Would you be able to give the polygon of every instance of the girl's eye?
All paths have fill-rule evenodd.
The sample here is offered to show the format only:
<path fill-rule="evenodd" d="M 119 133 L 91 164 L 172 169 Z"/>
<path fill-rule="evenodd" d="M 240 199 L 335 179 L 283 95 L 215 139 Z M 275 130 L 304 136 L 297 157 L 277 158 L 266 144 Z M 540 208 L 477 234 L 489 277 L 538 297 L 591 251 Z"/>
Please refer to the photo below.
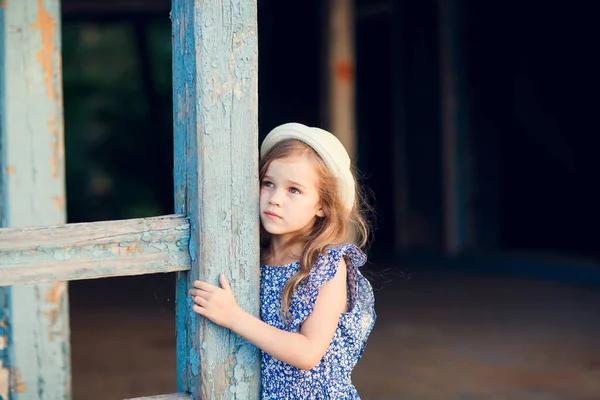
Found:
<path fill-rule="evenodd" d="M 264 181 L 263 184 L 264 187 L 268 187 L 269 188 L 273 187 L 273 183 L 269 181 Z"/>
<path fill-rule="evenodd" d="M 299 190 L 296 188 L 293 187 L 289 189 L 291 193 L 295 194 L 299 194 L 301 193 L 300 190 Z"/>

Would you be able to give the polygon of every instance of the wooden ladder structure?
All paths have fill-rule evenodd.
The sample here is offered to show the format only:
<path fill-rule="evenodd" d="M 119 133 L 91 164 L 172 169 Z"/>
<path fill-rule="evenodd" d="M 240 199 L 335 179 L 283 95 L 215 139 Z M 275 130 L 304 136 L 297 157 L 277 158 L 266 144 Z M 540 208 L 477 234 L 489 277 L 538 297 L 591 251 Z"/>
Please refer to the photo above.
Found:
<path fill-rule="evenodd" d="M 258 399 L 260 395 L 260 360 L 258 350 L 243 339 L 193 314 L 187 291 L 192 280 L 200 278 L 216 283 L 220 272 L 228 274 L 240 305 L 257 316 L 259 308 L 257 67 L 257 0 L 172 0 L 172 10 L 175 215 L 119 221 L 66 224 L 62 95 L 60 0 L 0 0 L 0 253 L 0 400 L 71 399 L 70 355 L 67 281 L 155 273 L 176 273 L 177 394 L 152 396 L 145 399 Z"/>

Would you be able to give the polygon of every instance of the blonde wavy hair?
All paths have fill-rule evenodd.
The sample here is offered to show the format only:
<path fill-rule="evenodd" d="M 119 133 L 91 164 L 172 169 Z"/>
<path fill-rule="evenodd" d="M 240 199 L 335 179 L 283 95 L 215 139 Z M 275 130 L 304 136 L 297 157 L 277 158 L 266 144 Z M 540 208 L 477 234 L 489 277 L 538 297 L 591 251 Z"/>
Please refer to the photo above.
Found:
<path fill-rule="evenodd" d="M 274 160 L 283 159 L 294 156 L 305 156 L 312 162 L 316 169 L 319 181 L 318 186 L 320 200 L 325 216 L 317 218 L 314 224 L 301 231 L 285 245 L 289 246 L 299 243 L 303 243 L 303 248 L 300 258 L 300 265 L 296 274 L 289 280 L 284 288 L 282 296 L 282 312 L 286 320 L 289 316 L 289 306 L 294 292 L 299 285 L 309 277 L 312 267 L 316 262 L 319 254 L 326 254 L 327 248 L 351 241 L 362 249 L 367 244 L 369 233 L 369 227 L 367 223 L 366 213 L 369 208 L 364 200 L 364 195 L 357 185 L 354 207 L 350 211 L 345 207 L 339 194 L 337 178 L 332 174 L 318 154 L 310 146 L 298 140 L 288 139 L 275 144 L 270 151 L 261 158 L 259 172 L 259 182 L 262 183 L 269 166 Z M 261 225 L 260 232 L 261 255 L 265 253 L 270 243 L 271 235 Z"/>

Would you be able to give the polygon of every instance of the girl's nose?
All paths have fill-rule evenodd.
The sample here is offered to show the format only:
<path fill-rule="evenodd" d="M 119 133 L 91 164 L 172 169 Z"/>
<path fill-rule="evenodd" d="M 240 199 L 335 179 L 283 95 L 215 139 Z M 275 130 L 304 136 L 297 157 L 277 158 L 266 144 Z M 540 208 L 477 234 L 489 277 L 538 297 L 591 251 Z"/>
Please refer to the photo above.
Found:
<path fill-rule="evenodd" d="M 273 205 L 278 207 L 281 206 L 281 203 L 279 191 L 274 191 L 272 195 L 269 200 L 269 204 Z"/>

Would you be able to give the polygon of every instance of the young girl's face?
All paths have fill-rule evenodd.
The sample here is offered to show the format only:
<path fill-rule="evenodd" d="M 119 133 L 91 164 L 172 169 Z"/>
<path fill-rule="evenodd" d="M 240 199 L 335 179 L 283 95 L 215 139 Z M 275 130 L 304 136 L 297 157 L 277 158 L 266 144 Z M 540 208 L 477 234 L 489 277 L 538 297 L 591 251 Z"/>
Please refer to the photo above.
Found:
<path fill-rule="evenodd" d="M 260 195 L 260 219 L 265 230 L 273 235 L 292 235 L 313 224 L 316 217 L 323 217 L 324 213 L 321 208 L 319 194 L 319 178 L 314 164 L 304 154 L 280 159 L 273 160 L 268 167 L 261 184 Z"/>

